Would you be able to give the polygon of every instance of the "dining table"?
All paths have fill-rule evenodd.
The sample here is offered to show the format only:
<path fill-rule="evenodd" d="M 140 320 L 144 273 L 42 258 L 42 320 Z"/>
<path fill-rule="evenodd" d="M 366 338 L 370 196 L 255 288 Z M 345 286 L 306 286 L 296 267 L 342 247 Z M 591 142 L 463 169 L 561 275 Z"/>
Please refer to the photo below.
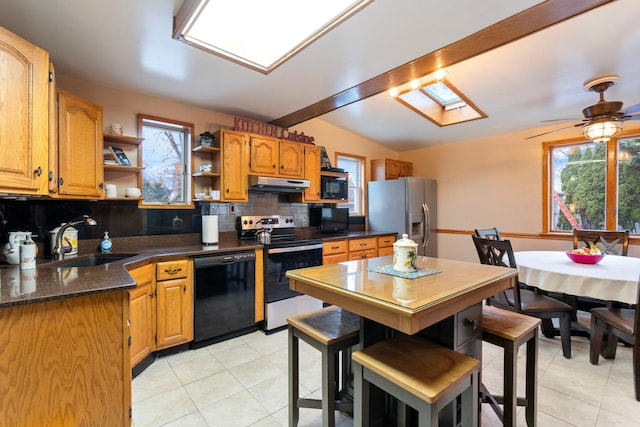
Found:
<path fill-rule="evenodd" d="M 580 323 L 577 318 L 577 297 L 583 297 L 592 298 L 597 300 L 618 302 L 628 304 L 635 304 L 640 272 L 640 258 L 607 254 L 596 264 L 585 264 L 572 261 L 564 251 L 520 251 L 514 253 L 516 263 L 519 275 L 519 281 L 546 292 L 561 294 L 563 300 L 574 307 L 573 321 L 571 327 L 571 335 L 589 338 L 591 333 L 590 328 Z M 554 327 L 542 325 L 542 333 L 547 337 L 552 337 L 560 334 Z"/>
<path fill-rule="evenodd" d="M 361 316 L 360 347 L 366 347 L 398 333 L 420 336 L 481 360 L 482 345 L 481 330 L 483 300 L 515 285 L 517 274 L 516 269 L 430 257 L 418 257 L 416 273 L 401 273 L 393 270 L 393 256 L 380 257 L 291 270 L 287 271 L 291 289 L 345 309 Z M 372 404 L 371 420 L 386 419 L 384 396 L 374 396 L 372 389 L 371 401 L 378 399 L 380 404 Z M 456 425 L 456 414 L 442 425 Z M 388 425 L 385 420 L 377 425 Z"/>
<path fill-rule="evenodd" d="M 608 301 L 615 301 L 630 304 L 635 304 L 640 274 L 640 258 L 607 254 L 597 264 L 583 264 L 572 261 L 564 251 L 520 251 L 514 253 L 520 281 L 528 285 L 550 292 L 557 292 L 577 296 L 588 297 Z"/>

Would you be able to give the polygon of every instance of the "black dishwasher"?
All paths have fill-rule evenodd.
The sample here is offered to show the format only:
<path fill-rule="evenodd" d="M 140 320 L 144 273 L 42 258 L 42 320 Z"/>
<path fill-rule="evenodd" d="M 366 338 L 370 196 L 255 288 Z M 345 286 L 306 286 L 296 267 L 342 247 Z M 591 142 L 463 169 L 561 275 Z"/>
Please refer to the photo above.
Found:
<path fill-rule="evenodd" d="M 250 251 L 237 252 L 194 257 L 195 277 L 194 322 L 194 340 L 190 348 L 198 348 L 219 341 L 246 333 L 256 329 L 255 314 L 255 251 Z"/>

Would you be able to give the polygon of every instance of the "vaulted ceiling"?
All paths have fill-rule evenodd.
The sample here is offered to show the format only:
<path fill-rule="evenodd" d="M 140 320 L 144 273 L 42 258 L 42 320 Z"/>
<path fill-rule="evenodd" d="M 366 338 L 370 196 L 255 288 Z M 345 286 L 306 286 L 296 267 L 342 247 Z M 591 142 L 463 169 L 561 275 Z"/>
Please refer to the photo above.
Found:
<path fill-rule="evenodd" d="M 633 0 L 549 0 L 545 2 L 498 0 L 376 0 L 270 73 L 263 74 L 172 39 L 172 21 L 183 0 L 42 1 L 38 0 L 0 0 L 0 25 L 49 51 L 58 73 L 110 86 L 173 99 L 237 116 L 288 126 L 316 117 L 398 151 L 499 134 L 542 128 L 542 120 L 562 118 L 582 119 L 581 109 L 598 101 L 597 94 L 583 90 L 584 81 L 603 75 L 618 74 L 621 81 L 606 92 L 607 100 L 623 101 L 626 107 L 640 103 L 640 2 Z M 448 71 L 448 80 L 489 117 L 453 126 L 439 127 L 389 97 L 386 88 L 428 73 L 443 65 Z M 264 22 L 264 31 L 287 22 Z"/>

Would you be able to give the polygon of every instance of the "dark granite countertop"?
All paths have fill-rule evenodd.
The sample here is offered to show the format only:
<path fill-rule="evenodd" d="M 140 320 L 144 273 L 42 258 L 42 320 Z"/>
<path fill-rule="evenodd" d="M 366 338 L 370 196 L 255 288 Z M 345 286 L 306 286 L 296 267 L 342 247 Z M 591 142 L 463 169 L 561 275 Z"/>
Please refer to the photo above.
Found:
<path fill-rule="evenodd" d="M 187 257 L 205 254 L 257 249 L 263 246 L 251 241 L 239 241 L 235 233 L 221 233 L 219 245 L 206 245 L 200 244 L 200 234 L 159 236 L 150 236 L 112 239 L 114 243 L 113 255 L 122 254 L 131 255 L 126 258 L 101 265 L 82 267 L 66 267 L 65 264 L 99 255 L 92 248 L 96 248 L 100 240 L 79 242 L 79 256 L 55 262 L 51 259 L 38 259 L 36 269 L 20 270 L 18 265 L 0 265 L 0 308 L 4 307 L 86 295 L 97 293 L 124 290 L 135 287 L 135 282 L 126 270 L 151 262 L 178 257 Z"/>
<path fill-rule="evenodd" d="M 19 265 L 0 265 L 0 308 L 4 307 L 86 295 L 96 293 L 124 290 L 135 287 L 135 282 L 126 270 L 151 262 L 179 257 L 188 257 L 206 254 L 258 249 L 263 246 L 252 241 L 238 240 L 235 232 L 220 233 L 219 245 L 203 245 L 198 234 L 113 238 L 113 255 L 123 254 L 130 255 L 125 258 L 102 265 L 82 267 L 69 267 L 64 264 L 98 255 L 96 250 L 101 240 L 79 240 L 79 256 L 59 261 L 43 258 L 38 260 L 36 269 L 20 270 Z M 359 231 L 337 234 L 321 234 L 314 228 L 308 227 L 295 232 L 301 236 L 328 241 L 393 234 L 393 233 Z"/>

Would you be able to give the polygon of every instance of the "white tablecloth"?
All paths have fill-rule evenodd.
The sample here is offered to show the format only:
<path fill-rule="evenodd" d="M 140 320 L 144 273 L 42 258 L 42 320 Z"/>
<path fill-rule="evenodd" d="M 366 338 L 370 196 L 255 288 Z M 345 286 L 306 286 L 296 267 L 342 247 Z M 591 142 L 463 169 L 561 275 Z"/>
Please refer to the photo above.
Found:
<path fill-rule="evenodd" d="M 575 263 L 569 259 L 563 251 L 527 251 L 514 253 L 518 267 L 520 281 L 547 291 L 559 292 L 579 296 L 585 296 L 605 300 L 611 300 L 635 304 L 640 274 L 640 258 L 624 256 L 607 255 L 597 264 L 592 265 Z"/>

